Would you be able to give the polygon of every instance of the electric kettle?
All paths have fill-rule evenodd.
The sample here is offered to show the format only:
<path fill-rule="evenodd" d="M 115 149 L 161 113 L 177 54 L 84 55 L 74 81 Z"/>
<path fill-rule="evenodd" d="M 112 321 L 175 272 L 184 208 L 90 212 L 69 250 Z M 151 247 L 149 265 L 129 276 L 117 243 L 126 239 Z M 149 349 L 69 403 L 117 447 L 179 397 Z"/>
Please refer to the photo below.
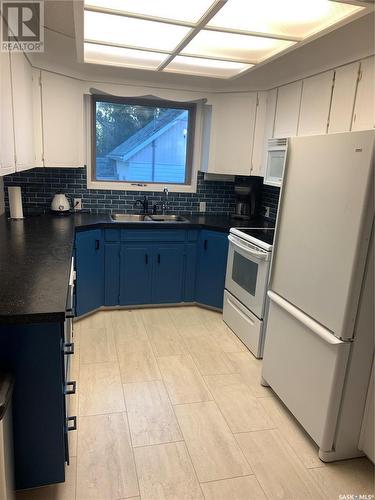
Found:
<path fill-rule="evenodd" d="M 70 205 L 69 201 L 67 197 L 64 193 L 56 193 L 53 198 L 51 204 L 51 210 L 55 213 L 62 215 L 65 214 L 63 215 L 69 214 L 70 206 Z"/>

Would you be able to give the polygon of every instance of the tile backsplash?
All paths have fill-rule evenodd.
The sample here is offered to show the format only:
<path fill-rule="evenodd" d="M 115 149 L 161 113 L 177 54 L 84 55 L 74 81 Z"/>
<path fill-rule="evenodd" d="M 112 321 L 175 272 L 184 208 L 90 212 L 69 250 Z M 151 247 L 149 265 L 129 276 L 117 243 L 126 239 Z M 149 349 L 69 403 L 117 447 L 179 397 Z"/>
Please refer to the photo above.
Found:
<path fill-rule="evenodd" d="M 5 199 L 5 205 L 7 213 L 9 209 L 7 186 L 21 186 L 24 211 L 25 215 L 34 215 L 49 212 L 50 204 L 54 194 L 60 191 L 65 193 L 72 198 L 82 198 L 82 208 L 94 214 L 101 213 L 139 213 L 139 207 L 134 207 L 135 201 L 147 195 L 151 206 L 156 203 L 160 204 L 163 194 L 158 192 L 125 191 L 87 189 L 86 168 L 37 168 L 30 170 L 9 175 L 4 177 Z M 234 212 L 236 197 L 234 191 L 234 183 L 226 181 L 210 181 L 204 180 L 204 173 L 198 172 L 197 193 L 169 193 L 169 206 L 171 211 L 178 213 L 199 213 L 199 202 L 206 202 L 206 212 L 213 214 L 230 214 Z M 262 191 L 261 209 L 269 205 L 271 209 L 270 214 L 271 220 L 276 217 L 279 189 L 264 185 Z"/>

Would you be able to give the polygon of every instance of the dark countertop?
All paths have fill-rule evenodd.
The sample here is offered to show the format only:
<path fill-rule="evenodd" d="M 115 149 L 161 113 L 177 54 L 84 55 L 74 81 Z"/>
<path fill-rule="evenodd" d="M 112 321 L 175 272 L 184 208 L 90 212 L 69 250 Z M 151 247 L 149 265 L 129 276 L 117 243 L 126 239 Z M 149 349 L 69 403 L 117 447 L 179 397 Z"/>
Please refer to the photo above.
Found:
<path fill-rule="evenodd" d="M 131 228 L 178 228 L 182 229 L 199 228 L 228 232 L 230 227 L 263 227 L 269 224 L 263 218 L 250 222 L 219 215 L 187 215 L 188 223 L 171 223 L 113 222 L 108 214 L 96 215 L 82 213 L 64 217 L 46 215 L 30 217 L 17 221 L 9 221 L 5 215 L 0 216 L 0 324 L 55 322 L 64 321 L 69 277 L 75 230 L 83 230 L 87 228 Z"/>

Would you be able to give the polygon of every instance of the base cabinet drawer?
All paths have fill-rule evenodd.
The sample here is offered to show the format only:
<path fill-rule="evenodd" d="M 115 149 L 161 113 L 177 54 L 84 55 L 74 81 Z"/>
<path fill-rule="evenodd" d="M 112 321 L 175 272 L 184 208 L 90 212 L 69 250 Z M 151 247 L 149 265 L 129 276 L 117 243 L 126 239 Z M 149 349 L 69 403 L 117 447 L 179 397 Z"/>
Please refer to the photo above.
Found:
<path fill-rule="evenodd" d="M 262 335 L 263 321 L 260 320 L 248 310 L 233 296 L 225 289 L 224 296 L 223 321 L 233 330 L 237 336 L 256 357 L 258 358 L 262 357 Z"/>

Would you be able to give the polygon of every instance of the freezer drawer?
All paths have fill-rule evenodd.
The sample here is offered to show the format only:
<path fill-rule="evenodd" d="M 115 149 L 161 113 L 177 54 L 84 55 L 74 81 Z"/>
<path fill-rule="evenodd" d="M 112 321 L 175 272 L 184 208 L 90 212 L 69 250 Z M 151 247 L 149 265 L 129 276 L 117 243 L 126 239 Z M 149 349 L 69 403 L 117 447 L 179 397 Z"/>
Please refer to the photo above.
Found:
<path fill-rule="evenodd" d="M 233 296 L 225 289 L 224 296 L 223 318 L 225 322 L 233 331 L 237 336 L 257 358 L 262 357 L 262 338 L 261 340 L 263 322 L 254 315 Z"/>
<path fill-rule="evenodd" d="M 301 311 L 273 292 L 267 292 L 271 300 L 265 335 L 265 343 L 262 376 L 318 445 L 322 451 L 328 451 L 332 449 L 350 347 L 350 343 L 339 340 L 334 335 Z"/>

